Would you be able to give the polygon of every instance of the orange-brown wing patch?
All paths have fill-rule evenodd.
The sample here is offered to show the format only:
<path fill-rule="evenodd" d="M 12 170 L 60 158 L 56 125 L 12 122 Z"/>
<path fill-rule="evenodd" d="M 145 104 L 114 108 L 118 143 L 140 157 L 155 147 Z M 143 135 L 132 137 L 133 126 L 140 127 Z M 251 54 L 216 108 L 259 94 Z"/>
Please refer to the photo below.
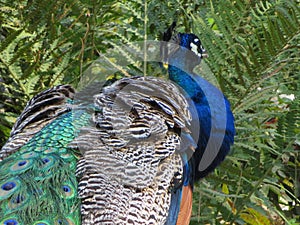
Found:
<path fill-rule="evenodd" d="M 190 185 L 183 187 L 181 204 L 179 213 L 176 225 L 189 225 L 190 220 L 192 211 L 192 189 Z"/>

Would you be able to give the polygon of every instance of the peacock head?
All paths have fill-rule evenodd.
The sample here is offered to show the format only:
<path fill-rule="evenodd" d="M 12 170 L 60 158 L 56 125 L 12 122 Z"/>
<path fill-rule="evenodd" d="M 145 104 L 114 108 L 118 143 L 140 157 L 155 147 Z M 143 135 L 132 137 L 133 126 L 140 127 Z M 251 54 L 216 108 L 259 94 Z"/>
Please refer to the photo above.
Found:
<path fill-rule="evenodd" d="M 179 33 L 175 32 L 175 28 L 176 24 L 174 21 L 171 26 L 164 32 L 163 37 L 163 41 L 161 45 L 161 53 L 163 62 L 169 65 L 173 65 L 187 71 L 187 72 L 191 72 L 194 68 L 196 66 L 200 63 L 202 59 L 208 57 L 205 49 L 202 45 L 201 41 L 198 36 L 192 33 Z"/>
<path fill-rule="evenodd" d="M 196 53 L 194 54 L 200 58 L 200 59 L 205 58 L 208 56 L 205 49 L 202 45 L 200 40 L 199 37 L 194 34 L 190 33 L 179 33 L 178 32 L 177 37 L 179 41 L 179 45 L 185 48 L 186 48 L 194 53 Z"/>

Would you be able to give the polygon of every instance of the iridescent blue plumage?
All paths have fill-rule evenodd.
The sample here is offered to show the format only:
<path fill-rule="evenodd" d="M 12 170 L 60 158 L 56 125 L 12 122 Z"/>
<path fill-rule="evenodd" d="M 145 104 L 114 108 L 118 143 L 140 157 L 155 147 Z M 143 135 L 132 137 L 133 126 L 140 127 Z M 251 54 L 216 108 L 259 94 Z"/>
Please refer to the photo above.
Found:
<path fill-rule="evenodd" d="M 167 56 L 168 66 L 169 78 L 186 91 L 186 96 L 191 99 L 191 103 L 195 107 L 196 111 L 191 110 L 193 119 L 193 121 L 197 121 L 200 123 L 193 126 L 192 130 L 195 130 L 199 129 L 199 136 L 195 136 L 196 131 L 193 136 L 197 143 L 196 153 L 192 155 L 196 166 L 195 179 L 206 177 L 205 176 L 210 172 L 214 170 L 224 159 L 234 141 L 235 130 L 234 123 L 234 118 L 230 108 L 230 103 L 220 90 L 209 82 L 193 72 L 194 67 L 200 63 L 202 58 L 206 56 L 204 49 L 199 38 L 193 34 L 179 33 L 172 36 L 172 43 L 180 45 Z M 165 35 L 165 37 L 169 37 L 172 35 Z M 171 29 L 166 32 L 173 32 Z"/>
<path fill-rule="evenodd" d="M 189 109 L 192 115 L 192 123 L 190 127 L 194 141 L 189 145 L 193 147 L 196 142 L 195 153 L 190 153 L 189 151 L 185 151 L 181 154 L 184 165 L 184 169 L 182 186 L 172 193 L 172 199 L 169 211 L 169 216 L 166 225 L 189 224 L 180 218 L 184 216 L 187 221 L 191 215 L 191 192 L 195 181 L 206 176 L 218 166 L 229 152 L 230 148 L 234 141 L 235 130 L 234 123 L 234 118 L 230 108 L 230 103 L 220 90 L 210 83 L 192 71 L 200 63 L 202 58 L 207 56 L 199 38 L 193 34 L 180 33 L 173 35 L 173 31 L 175 27 L 174 22 L 169 29 L 164 34 L 164 41 L 169 41 L 171 44 L 162 43 L 161 48 L 163 61 L 165 61 L 168 65 L 169 78 L 183 89 L 190 105 Z M 188 161 L 187 156 L 191 157 Z"/>

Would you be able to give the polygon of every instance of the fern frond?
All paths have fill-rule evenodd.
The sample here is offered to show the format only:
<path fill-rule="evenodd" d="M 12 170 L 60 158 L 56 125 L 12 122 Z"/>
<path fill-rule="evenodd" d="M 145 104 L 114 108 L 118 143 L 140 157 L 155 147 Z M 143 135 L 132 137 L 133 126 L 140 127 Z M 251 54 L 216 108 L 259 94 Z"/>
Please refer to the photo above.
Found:
<path fill-rule="evenodd" d="M 299 130 L 298 120 L 300 112 L 294 110 L 295 100 L 290 104 L 282 103 L 277 90 L 284 90 L 284 93 L 297 95 L 299 79 L 299 48 L 300 32 L 299 28 L 300 18 L 299 3 L 295 1 L 262 1 L 248 2 L 240 1 L 220 1 L 211 4 L 211 9 L 206 14 L 204 18 L 194 15 L 196 26 L 194 26 L 195 33 L 198 33 L 204 46 L 207 50 L 209 57 L 206 62 L 219 86 L 231 101 L 235 115 L 237 134 L 231 157 L 227 157 L 230 163 L 224 163 L 218 171 L 218 176 L 225 177 L 223 183 L 236 180 L 242 188 L 236 191 L 236 185 L 229 185 L 229 194 L 234 193 L 240 197 L 247 193 L 247 198 L 230 198 L 214 206 L 215 217 L 220 213 L 225 221 L 229 221 L 233 224 L 238 221 L 246 210 L 257 208 L 264 212 L 264 207 L 271 211 L 273 216 L 279 214 L 284 218 L 288 217 L 276 199 L 270 197 L 271 192 L 264 188 L 265 182 L 271 178 L 275 184 L 282 184 L 282 178 L 274 171 L 279 164 L 282 172 L 289 168 L 280 160 L 283 154 L 294 154 L 291 143 L 295 142 L 295 137 Z M 201 220 L 213 212 L 212 210 L 200 208 L 201 214 L 199 218 L 202 223 L 214 223 L 213 220 Z M 210 197 L 203 194 L 202 204 L 214 202 L 214 197 Z M 220 182 L 214 175 L 206 179 L 216 183 Z M 292 173 L 285 175 L 295 183 Z M 262 184 L 261 188 L 256 185 L 246 187 L 248 184 Z M 228 209 L 228 201 L 232 202 Z M 291 114 L 286 112 L 292 110 Z M 218 190 L 221 187 L 214 187 Z"/>

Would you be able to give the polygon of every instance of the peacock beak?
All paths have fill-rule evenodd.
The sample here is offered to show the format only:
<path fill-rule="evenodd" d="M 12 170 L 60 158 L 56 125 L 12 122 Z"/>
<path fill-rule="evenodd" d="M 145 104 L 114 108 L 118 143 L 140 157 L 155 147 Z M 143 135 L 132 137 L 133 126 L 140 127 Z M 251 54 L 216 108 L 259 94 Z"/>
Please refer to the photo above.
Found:
<path fill-rule="evenodd" d="M 201 44 L 200 49 L 200 53 L 201 51 L 200 55 L 202 55 L 199 57 L 204 58 L 208 58 L 209 55 L 208 54 L 206 51 L 206 50 Z"/>
<path fill-rule="evenodd" d="M 201 55 L 201 58 L 208 58 L 210 56 L 206 53 L 204 51 Z"/>

